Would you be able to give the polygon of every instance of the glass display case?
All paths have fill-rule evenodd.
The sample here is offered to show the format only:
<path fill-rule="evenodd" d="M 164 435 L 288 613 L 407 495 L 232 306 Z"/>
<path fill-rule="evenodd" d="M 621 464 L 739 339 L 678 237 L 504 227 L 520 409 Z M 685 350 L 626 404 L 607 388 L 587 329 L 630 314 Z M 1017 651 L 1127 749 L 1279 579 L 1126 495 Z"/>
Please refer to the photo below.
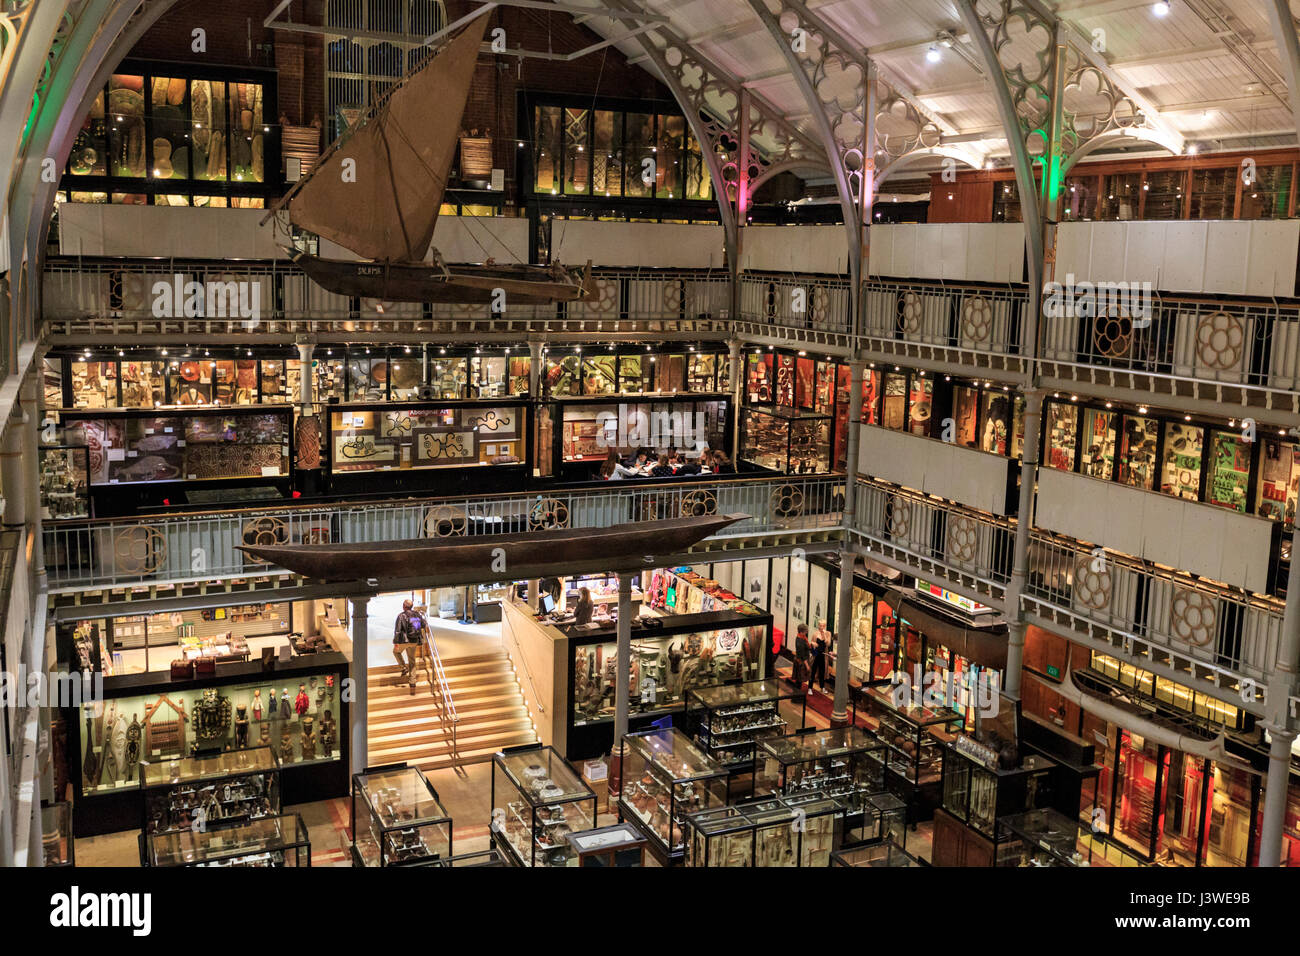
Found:
<path fill-rule="evenodd" d="M 839 800 L 849 814 L 863 812 L 868 795 L 884 790 L 885 743 L 857 727 L 847 726 L 828 730 L 812 729 L 789 736 L 761 741 L 758 745 L 759 772 L 756 787 L 763 791 L 787 795 L 813 792 Z"/>
<path fill-rule="evenodd" d="M 576 833 L 569 833 L 566 838 L 577 857 L 577 867 L 606 868 L 634 868 L 644 866 L 645 837 L 629 824 L 619 824 Z"/>
<path fill-rule="evenodd" d="M 954 745 L 949 744 L 942 749 L 943 809 L 964 824 L 990 838 L 998 837 L 997 822 L 1002 817 L 1049 805 L 1053 797 L 1056 764 L 1041 755 L 1026 756 L 1019 767 L 1008 769 L 986 767 L 957 750 Z"/>
<path fill-rule="evenodd" d="M 45 867 L 75 866 L 75 843 L 72 826 L 72 808 L 70 802 L 62 801 L 42 806 L 42 843 L 43 863 Z"/>
<path fill-rule="evenodd" d="M 433 865 L 440 867 L 478 867 L 501 868 L 510 866 L 505 857 L 497 848 L 493 847 L 485 850 L 455 855 L 437 860 Z"/>
<path fill-rule="evenodd" d="M 860 867 L 918 867 L 923 866 L 918 860 L 894 844 L 886 842 L 878 844 L 842 849 L 834 852 L 830 855 L 829 866 Z"/>
<path fill-rule="evenodd" d="M 505 750 L 494 755 L 491 790 L 492 821 L 491 826 L 493 843 L 517 866 L 578 866 L 578 854 L 567 839 L 570 834 L 594 829 L 596 825 L 596 795 L 554 748 L 547 746 L 524 746 Z"/>
<path fill-rule="evenodd" d="M 142 760 L 163 767 L 192 753 L 225 750 L 229 759 L 250 748 L 274 748 L 278 766 L 298 766 L 336 762 L 341 758 L 340 744 L 338 675 L 334 673 L 303 675 L 288 673 L 253 682 L 175 691 L 161 684 L 158 692 L 86 702 L 81 706 L 79 741 L 82 771 L 80 796 L 137 787 L 136 767 Z"/>
<path fill-rule="evenodd" d="M 844 812 L 842 805 L 830 798 L 815 796 L 809 799 L 770 797 L 688 813 L 682 820 L 690 842 L 685 864 L 694 867 L 823 867 L 829 865 L 831 854 L 838 846 Z"/>
<path fill-rule="evenodd" d="M 280 762 L 269 746 L 208 755 L 142 762 L 139 768 L 139 785 L 144 795 L 144 833 L 148 835 L 188 829 L 222 829 L 262 818 L 278 815 L 281 809 Z"/>
<path fill-rule="evenodd" d="M 522 403 L 491 405 L 477 403 L 455 406 L 386 405 L 380 410 L 371 405 L 352 405 L 331 408 L 330 417 L 331 472 L 337 474 L 404 469 L 433 469 L 451 467 L 520 464 L 525 460 L 526 407 Z"/>
<path fill-rule="evenodd" d="M 771 618 L 727 610 L 692 614 L 671 614 L 655 619 L 660 626 L 652 628 L 638 622 L 633 624 L 630 683 L 630 713 L 637 715 L 679 709 L 691 691 L 737 681 L 749 673 L 762 672 L 764 646 Z M 612 721 L 615 711 L 616 621 L 610 621 L 595 629 L 568 628 L 572 660 L 572 727 Z"/>
<path fill-rule="evenodd" d="M 726 443 L 730 401 L 720 396 L 712 399 L 667 399 L 650 401 L 560 402 L 561 441 L 560 456 L 564 463 L 602 462 L 612 450 L 624 457 L 632 455 L 641 447 L 663 452 L 672 447 L 682 450 L 695 449 L 705 444 L 714 448 L 724 448 Z"/>
<path fill-rule="evenodd" d="M 1007 816 L 998 821 L 1000 836 L 1007 843 L 1008 851 L 1001 857 L 999 865 L 1025 867 L 1085 867 L 1091 865 L 1090 857 L 1091 840 L 1085 848 L 1080 839 L 1083 829 L 1079 822 L 1053 809 L 1045 808 Z"/>
<path fill-rule="evenodd" d="M 892 788 L 901 788 L 903 796 L 910 797 L 922 788 L 929 791 L 928 797 L 937 803 L 938 789 L 942 773 L 943 741 L 948 740 L 962 724 L 963 718 L 959 712 L 945 707 L 932 709 L 905 702 L 896 708 L 889 692 L 878 687 L 861 687 L 855 691 L 855 709 L 863 712 L 886 747 L 886 784 Z"/>
<path fill-rule="evenodd" d="M 791 729 L 781 712 L 781 702 L 790 700 L 799 710 L 799 725 L 795 730 L 802 729 L 806 718 L 806 693 L 784 691 L 777 680 L 760 680 L 691 690 L 686 700 L 686 725 L 691 728 L 699 744 L 713 759 L 733 772 L 754 772 L 759 744 L 769 744 L 768 738 L 780 738 Z"/>
<path fill-rule="evenodd" d="M 620 820 L 632 820 L 648 838 L 652 853 L 663 863 L 673 862 L 685 852 L 686 838 L 682 820 L 687 813 L 721 807 L 726 803 L 728 772 L 680 730 L 672 728 L 624 735 L 620 752 L 621 790 L 618 803 Z"/>
<path fill-rule="evenodd" d="M 757 467 L 783 474 L 822 474 L 831 471 L 830 456 L 831 416 L 817 413 L 773 406 L 768 408 L 748 407 L 743 413 L 739 458 Z"/>
<path fill-rule="evenodd" d="M 89 450 L 85 446 L 43 446 L 38 448 L 42 517 L 53 520 L 91 517 L 89 490 Z"/>
<path fill-rule="evenodd" d="M 142 865 L 149 867 L 229 867 L 234 868 L 273 867 L 309 867 L 311 863 L 310 842 L 307 829 L 299 814 L 284 814 L 259 819 L 225 829 L 187 829 L 142 837 Z"/>
<path fill-rule="evenodd" d="M 293 412 L 289 406 L 273 408 L 267 406 L 163 413 L 158 410 L 117 412 L 109 417 L 64 413 L 66 443 L 88 449 L 88 481 L 90 486 L 216 479 L 279 478 L 289 476 Z"/>
<path fill-rule="evenodd" d="M 380 867 L 426 863 L 450 856 L 452 852 L 452 820 L 441 803 L 437 792 L 420 769 L 401 763 L 368 769 L 352 777 L 351 808 L 352 852 L 353 866 Z"/>

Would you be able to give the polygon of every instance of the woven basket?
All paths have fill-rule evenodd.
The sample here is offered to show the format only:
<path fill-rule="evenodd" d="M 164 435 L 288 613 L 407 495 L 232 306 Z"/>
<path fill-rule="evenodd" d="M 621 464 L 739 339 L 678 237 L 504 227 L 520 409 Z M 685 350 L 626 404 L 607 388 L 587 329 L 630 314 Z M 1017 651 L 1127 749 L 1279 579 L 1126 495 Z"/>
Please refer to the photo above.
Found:
<path fill-rule="evenodd" d="M 492 169 L 492 137 L 460 136 L 461 176 L 465 178 L 490 178 Z"/>

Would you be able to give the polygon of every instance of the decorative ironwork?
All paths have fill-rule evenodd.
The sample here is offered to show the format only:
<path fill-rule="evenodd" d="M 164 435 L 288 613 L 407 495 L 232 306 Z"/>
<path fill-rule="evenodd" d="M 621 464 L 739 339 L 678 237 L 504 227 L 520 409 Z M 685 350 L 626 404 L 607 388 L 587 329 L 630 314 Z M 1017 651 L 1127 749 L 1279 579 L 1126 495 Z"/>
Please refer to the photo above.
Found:
<path fill-rule="evenodd" d="M 891 496 L 886 505 L 885 528 L 891 539 L 905 538 L 909 535 L 911 520 L 911 511 L 909 502 L 898 496 Z"/>
<path fill-rule="evenodd" d="M 805 506 L 805 498 L 803 490 L 799 486 L 791 484 L 781 484 L 774 489 L 771 496 L 773 511 L 778 517 L 794 517 L 802 514 Z"/>
<path fill-rule="evenodd" d="M 947 531 L 946 553 L 950 560 L 966 564 L 970 563 L 975 559 L 978 540 L 978 526 L 973 519 L 963 516 L 958 516 L 949 521 Z"/>
<path fill-rule="evenodd" d="M 468 522 L 465 513 L 461 510 L 445 504 L 433 506 L 427 511 L 424 521 L 424 534 L 425 538 L 459 536 L 465 534 Z"/>
<path fill-rule="evenodd" d="M 150 525 L 135 526 L 119 529 L 113 538 L 113 548 L 116 570 L 128 573 L 150 574 L 159 570 L 165 562 L 168 552 L 168 546 L 166 538 L 160 530 Z"/>
<path fill-rule="evenodd" d="M 246 522 L 243 527 L 241 536 L 242 544 L 249 546 L 275 546 L 287 544 L 289 540 L 289 534 L 286 522 L 278 516 L 262 516 Z M 266 564 L 265 560 L 245 554 L 244 561 L 251 564 Z"/>
<path fill-rule="evenodd" d="M 1073 597 L 1076 604 L 1095 610 L 1107 609 L 1111 601 L 1113 581 L 1109 569 L 1104 566 L 1099 570 L 1093 566 L 1098 559 L 1089 553 L 1080 556 L 1075 566 L 1074 573 Z"/>
<path fill-rule="evenodd" d="M 1223 311 L 1200 316 L 1196 330 L 1196 354 L 1201 365 L 1209 369 L 1223 371 L 1240 367 L 1245 343 L 1245 332 L 1241 318 Z"/>
<path fill-rule="evenodd" d="M 551 530 L 569 527 L 570 512 L 567 503 L 557 498 L 549 497 L 543 498 L 539 497 L 528 512 L 528 524 L 529 530 Z"/>
<path fill-rule="evenodd" d="M 976 346 L 991 343 L 993 330 L 993 309 L 989 300 L 980 294 L 966 298 L 963 302 L 961 312 L 961 325 L 964 337 Z"/>
<path fill-rule="evenodd" d="M 1215 638 L 1217 619 L 1217 611 L 1214 600 L 1202 592 L 1177 587 L 1170 611 L 1170 619 L 1171 631 L 1174 637 L 1193 647 L 1202 647 L 1211 644 Z"/>
<path fill-rule="evenodd" d="M 718 504 L 716 495 L 710 490 L 701 489 L 689 492 L 683 497 L 681 510 L 684 517 L 700 517 L 718 513 Z"/>

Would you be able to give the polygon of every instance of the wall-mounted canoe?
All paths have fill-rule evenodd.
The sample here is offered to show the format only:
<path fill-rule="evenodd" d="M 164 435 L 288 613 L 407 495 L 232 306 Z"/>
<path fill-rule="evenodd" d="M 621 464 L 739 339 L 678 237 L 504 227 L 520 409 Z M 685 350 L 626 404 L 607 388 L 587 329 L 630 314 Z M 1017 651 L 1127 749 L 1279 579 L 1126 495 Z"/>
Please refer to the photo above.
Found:
<path fill-rule="evenodd" d="M 489 581 L 510 579 L 515 571 L 559 563 L 587 567 L 595 563 L 614 571 L 641 566 L 647 557 L 675 555 L 724 528 L 750 516 L 742 513 L 619 524 L 602 528 L 569 528 L 545 531 L 356 543 L 237 546 L 244 554 L 307 577 L 326 581 L 399 580 L 454 577 L 461 580 L 470 572 L 482 574 L 474 580 Z"/>

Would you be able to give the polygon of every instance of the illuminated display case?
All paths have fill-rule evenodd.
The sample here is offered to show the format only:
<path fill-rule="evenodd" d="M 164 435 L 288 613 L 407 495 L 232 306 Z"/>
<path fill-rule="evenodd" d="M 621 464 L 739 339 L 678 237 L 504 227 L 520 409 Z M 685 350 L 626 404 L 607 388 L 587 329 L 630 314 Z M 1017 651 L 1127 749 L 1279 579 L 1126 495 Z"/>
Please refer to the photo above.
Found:
<path fill-rule="evenodd" d="M 948 745 L 943 748 L 943 809 L 963 823 L 990 838 L 998 837 L 997 823 L 1000 818 L 1049 805 L 1054 796 L 1056 764 L 1044 756 L 1032 755 L 1024 758 L 1019 767 L 1008 769 L 985 767 Z"/>
<path fill-rule="evenodd" d="M 1001 836 L 1007 847 L 999 860 L 999 865 L 1026 867 L 1069 867 L 1116 866 L 1143 867 L 1151 865 L 1131 852 L 1092 831 L 1090 827 L 1051 808 L 1042 808 L 1004 817 L 998 821 Z"/>
<path fill-rule="evenodd" d="M 766 797 L 738 804 L 688 813 L 682 820 L 690 842 L 685 864 L 694 867 L 824 867 L 829 865 L 831 854 L 839 845 L 844 809 L 835 799 L 814 795 L 803 797 Z"/>
<path fill-rule="evenodd" d="M 780 407 L 747 407 L 743 412 L 739 457 L 743 461 L 762 469 L 785 474 L 822 474 L 830 472 L 830 437 L 831 416 Z"/>
<path fill-rule="evenodd" d="M 281 805 L 280 762 L 269 746 L 209 755 L 143 762 L 139 769 L 139 784 L 144 796 L 144 834 L 168 833 L 180 830 L 224 828 L 279 814 Z"/>
<path fill-rule="evenodd" d="M 142 839 L 142 865 L 150 867 L 266 868 L 283 867 L 307 867 L 311 865 L 310 842 L 307 829 L 299 814 L 285 814 L 253 820 L 241 825 L 221 830 L 191 829 L 155 834 Z"/>
<path fill-rule="evenodd" d="M 756 611 L 753 615 L 730 610 L 668 615 L 653 619 L 655 626 L 645 624 L 646 618 L 636 618 L 631 633 L 630 716 L 632 729 L 643 729 L 655 718 L 683 711 L 690 691 L 736 682 L 753 673 L 762 674 L 765 642 L 770 639 L 771 617 Z M 571 759 L 585 759 L 607 751 L 613 742 L 612 731 L 615 707 L 616 619 L 603 617 L 590 626 L 562 626 L 568 637 L 569 677 L 566 752 Z"/>
<path fill-rule="evenodd" d="M 728 772 L 679 729 L 671 728 L 623 735 L 621 751 L 622 784 L 618 804 L 620 820 L 630 820 L 648 837 L 652 854 L 662 863 L 677 862 L 685 852 L 687 836 L 683 819 L 689 813 L 721 807 L 727 802 Z"/>
<path fill-rule="evenodd" d="M 371 405 L 333 406 L 330 412 L 330 470 L 335 474 L 397 470 L 488 466 L 522 464 L 526 458 L 526 406 L 522 403 L 495 403 L 384 405 L 381 409 Z"/>
<path fill-rule="evenodd" d="M 886 868 L 905 867 L 922 867 L 922 863 L 899 847 L 891 843 L 886 842 L 878 844 L 842 849 L 831 853 L 829 866 L 858 867 L 882 867 Z"/>
<path fill-rule="evenodd" d="M 53 520 L 91 517 L 91 508 L 89 494 L 89 449 L 83 446 L 43 446 L 38 449 L 39 461 L 39 473 L 43 518 Z"/>
<path fill-rule="evenodd" d="M 757 756 L 767 745 L 779 746 L 784 734 L 801 728 L 806 718 L 806 693 L 784 691 L 777 680 L 761 680 L 690 690 L 686 703 L 686 725 L 692 729 L 699 744 L 711 757 L 730 770 L 751 772 L 755 769 Z M 799 726 L 793 729 L 782 715 L 780 704 L 788 700 L 800 709 Z"/>
<path fill-rule="evenodd" d="M 545 746 L 524 746 L 504 750 L 493 756 L 491 795 L 492 817 L 491 830 L 493 843 L 515 866 L 534 867 L 543 866 L 579 866 L 579 854 L 568 838 L 573 834 L 594 829 L 596 825 L 596 795 L 553 748 Z"/>
<path fill-rule="evenodd" d="M 91 488 L 118 485 L 210 480 L 283 478 L 290 475 L 293 410 L 289 407 L 258 406 L 243 408 L 179 410 L 170 409 L 126 410 L 106 415 L 64 411 L 65 440 L 68 445 L 85 446 L 88 454 L 88 482 Z"/>
<path fill-rule="evenodd" d="M 642 447 L 658 453 L 674 447 L 681 451 L 707 445 L 712 448 L 726 449 L 730 432 L 729 397 L 706 395 L 631 398 L 621 401 L 564 400 L 555 402 L 561 426 L 559 438 L 558 459 L 565 467 L 562 471 L 573 471 L 573 466 L 585 463 L 598 464 L 613 450 L 623 457 L 634 455 Z"/>
<path fill-rule="evenodd" d="M 418 768 L 399 763 L 368 769 L 352 777 L 351 809 L 352 851 L 353 866 L 376 867 L 429 864 L 452 855 L 452 820 L 441 803 L 436 790 Z"/>
<path fill-rule="evenodd" d="M 755 786 L 765 791 L 788 795 L 813 792 L 838 799 L 849 813 L 862 813 L 869 795 L 884 790 L 885 743 L 855 726 L 827 730 L 814 729 L 788 736 L 761 741 L 758 746 L 759 777 Z"/>
<path fill-rule="evenodd" d="M 964 721 L 961 714 L 949 708 L 928 709 L 905 701 L 896 708 L 888 690 L 875 687 L 861 687 L 854 690 L 855 713 L 866 717 L 878 738 L 885 744 L 886 770 L 886 786 L 913 802 L 915 817 L 911 822 L 921 819 L 940 802 L 941 790 L 943 741 L 951 738 Z"/>

